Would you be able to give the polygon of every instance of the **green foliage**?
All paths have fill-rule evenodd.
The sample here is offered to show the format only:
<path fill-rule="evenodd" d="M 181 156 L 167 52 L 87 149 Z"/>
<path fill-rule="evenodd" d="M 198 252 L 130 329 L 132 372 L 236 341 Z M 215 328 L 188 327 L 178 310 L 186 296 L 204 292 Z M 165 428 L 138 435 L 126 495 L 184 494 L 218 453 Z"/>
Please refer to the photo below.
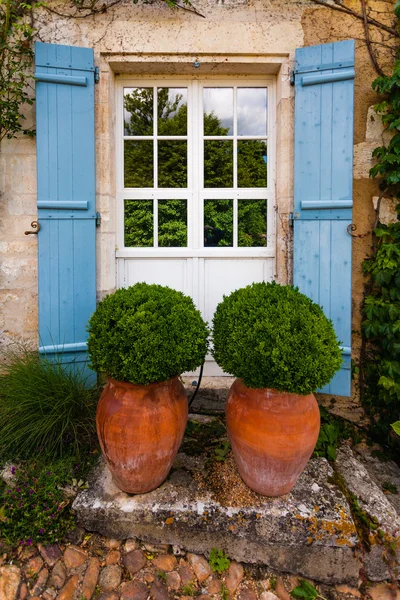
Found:
<path fill-rule="evenodd" d="M 33 105 L 32 95 L 28 92 L 33 80 L 31 69 L 33 56 L 32 43 L 34 31 L 29 22 L 29 16 L 33 9 L 42 5 L 44 3 L 31 0 L 24 2 L 16 0 L 0 0 L 0 141 L 4 138 L 13 138 L 20 132 L 34 136 L 35 131 L 23 127 L 22 123 L 25 119 L 24 110 L 25 105 Z"/>
<path fill-rule="evenodd" d="M 236 291 L 224 298 L 217 308 L 213 320 L 214 358 L 224 371 L 242 379 L 246 386 L 254 388 L 263 388 L 268 387 L 283 391 L 302 394 L 307 394 L 327 384 L 340 367 L 342 360 L 340 349 L 332 324 L 325 316 L 321 308 L 292 286 L 282 286 L 273 283 L 256 283 Z"/>
<path fill-rule="evenodd" d="M 303 579 L 302 578 L 299 585 L 294 588 L 289 594 L 294 598 L 305 600 L 318 600 L 316 599 L 326 600 L 319 593 L 317 589 L 310 583 Z"/>
<path fill-rule="evenodd" d="M 382 489 L 392 494 L 398 494 L 398 490 L 397 486 L 392 483 L 388 481 L 385 481 L 382 485 Z"/>
<path fill-rule="evenodd" d="M 400 436 L 400 421 L 396 421 L 396 422 L 391 424 L 391 426 L 395 432 L 396 434 Z"/>
<path fill-rule="evenodd" d="M 139 384 L 146 384 L 167 380 L 186 371 L 192 371 L 204 362 L 208 344 L 207 340 L 209 331 L 199 312 L 195 307 L 191 298 L 179 292 L 163 286 L 139 283 L 128 288 L 119 289 L 99 303 L 89 322 L 88 351 L 93 369 L 119 380 Z"/>
<path fill-rule="evenodd" d="M 380 224 L 375 231 L 376 241 L 376 250 L 374 255 L 363 263 L 364 272 L 370 276 L 369 294 L 365 298 L 363 310 L 364 315 L 363 324 L 363 334 L 368 344 L 366 351 L 366 361 L 364 368 L 366 383 L 366 389 L 363 395 L 363 402 L 376 422 L 376 433 L 381 437 L 387 437 L 390 423 L 399 416 L 400 391 L 400 221 L 389 225 Z"/>
<path fill-rule="evenodd" d="M 229 441 L 222 441 L 219 446 L 219 447 L 215 448 L 214 452 L 214 456 L 215 460 L 220 462 L 225 461 L 229 454 L 231 450 L 231 445 Z"/>
<path fill-rule="evenodd" d="M 230 564 L 230 560 L 227 554 L 223 550 L 212 548 L 210 553 L 209 560 L 209 564 L 213 572 L 219 573 L 220 574 L 228 570 Z"/>
<path fill-rule="evenodd" d="M 336 461 L 336 451 L 342 440 L 354 437 L 354 428 L 350 425 L 339 418 L 337 418 L 330 414 L 326 408 L 320 406 L 321 424 L 320 433 L 314 452 L 314 456 L 320 457 L 321 456 L 332 462 Z"/>
<path fill-rule="evenodd" d="M 85 477 L 88 470 L 93 464 L 93 458 L 80 461 L 75 457 L 70 457 L 46 463 L 31 461 L 22 464 L 15 468 L 15 487 L 6 486 L 0 499 L 1 538 L 13 547 L 21 545 L 30 545 L 40 542 L 45 544 L 60 541 L 65 534 L 75 527 L 74 518 L 70 510 L 71 499 L 66 496 L 63 488 L 70 486 L 74 478 L 80 479 Z"/>
<path fill-rule="evenodd" d="M 0 365 L 0 456 L 4 457 L 9 456 L 27 458 L 40 455 L 55 458 L 73 453 L 77 453 L 95 437 L 95 413 L 99 392 L 97 388 L 86 389 L 87 378 L 80 369 L 64 369 L 61 356 L 55 357 L 54 362 L 27 350 L 18 348 L 4 351 Z"/>
<path fill-rule="evenodd" d="M 189 583 L 182 586 L 182 592 L 184 596 L 187 596 L 192 597 L 196 595 L 196 591 L 194 582 L 189 582 Z"/>

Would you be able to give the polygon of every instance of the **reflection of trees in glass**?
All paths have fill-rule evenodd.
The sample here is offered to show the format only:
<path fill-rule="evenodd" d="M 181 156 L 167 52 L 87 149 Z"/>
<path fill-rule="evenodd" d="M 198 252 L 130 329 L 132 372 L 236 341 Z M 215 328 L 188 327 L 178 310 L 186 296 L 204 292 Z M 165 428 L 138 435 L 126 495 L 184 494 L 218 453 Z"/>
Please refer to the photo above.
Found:
<path fill-rule="evenodd" d="M 263 199 L 256 200 L 238 200 L 238 247 L 259 247 L 267 245 L 266 237 L 267 229 L 266 217 L 267 213 L 267 201 Z"/>
<path fill-rule="evenodd" d="M 124 211 L 125 247 L 153 247 L 153 200 L 125 200 L 124 205 Z"/>
<path fill-rule="evenodd" d="M 224 247 L 233 245 L 233 201 L 228 199 L 222 199 L 218 200 L 204 200 L 204 247 Z"/>
<path fill-rule="evenodd" d="M 161 247 L 183 247 L 187 246 L 187 200 L 159 200 L 158 205 L 158 245 Z"/>
<path fill-rule="evenodd" d="M 158 188 L 187 188 L 187 141 L 158 140 Z M 233 140 L 204 140 L 204 162 L 205 186 L 209 188 L 229 188 L 233 186 Z M 154 187 L 153 176 L 153 140 L 124 140 L 124 175 L 125 187 Z M 238 140 L 238 187 L 266 187 L 266 142 L 255 140 Z M 153 88 L 137 88 L 124 96 L 125 120 L 125 135 L 153 135 Z M 215 200 L 205 203 L 205 246 L 231 246 L 233 242 L 233 211 L 231 201 Z M 153 230 L 152 201 L 125 201 L 125 246 L 153 246 Z M 166 205 L 159 201 L 159 246 L 187 246 L 187 222 L 186 201 L 170 200 Z M 172 101 L 169 97 L 169 88 L 159 88 L 157 96 L 158 135 L 170 136 L 187 134 L 187 104 L 182 102 L 182 94 L 177 93 Z M 265 200 L 262 207 L 259 201 L 239 202 L 238 215 L 238 246 L 265 246 L 266 222 Z M 204 115 L 204 136 L 227 135 L 227 129 L 222 127 L 220 119 L 213 112 Z"/>

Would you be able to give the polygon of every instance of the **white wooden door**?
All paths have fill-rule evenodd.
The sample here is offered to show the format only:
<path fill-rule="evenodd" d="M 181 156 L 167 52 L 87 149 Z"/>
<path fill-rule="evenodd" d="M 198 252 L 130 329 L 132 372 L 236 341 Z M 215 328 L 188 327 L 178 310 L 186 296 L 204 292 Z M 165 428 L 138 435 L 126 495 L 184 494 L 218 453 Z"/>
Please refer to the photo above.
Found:
<path fill-rule="evenodd" d="M 225 294 L 256 281 L 273 279 L 275 248 L 274 197 L 274 86 L 272 80 L 236 79 L 165 79 L 121 79 L 117 87 L 117 190 L 118 226 L 117 265 L 119 286 L 129 286 L 141 281 L 166 285 L 190 295 L 207 320 L 211 322 L 215 308 Z M 204 375 L 222 375 L 221 371 L 209 355 L 205 367 Z"/>

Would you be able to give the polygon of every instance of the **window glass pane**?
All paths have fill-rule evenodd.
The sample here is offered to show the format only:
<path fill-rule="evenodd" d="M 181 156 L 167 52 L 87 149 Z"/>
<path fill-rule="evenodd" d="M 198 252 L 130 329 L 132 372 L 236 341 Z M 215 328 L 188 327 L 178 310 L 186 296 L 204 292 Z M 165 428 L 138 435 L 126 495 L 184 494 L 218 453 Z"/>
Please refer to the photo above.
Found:
<path fill-rule="evenodd" d="M 149 136 L 153 135 L 153 88 L 124 88 L 124 135 L 135 136 Z"/>
<path fill-rule="evenodd" d="M 227 199 L 222 199 L 218 200 L 204 200 L 204 247 L 229 247 L 233 246 L 233 200 Z"/>
<path fill-rule="evenodd" d="M 204 140 L 204 188 L 229 188 L 233 187 L 233 140 Z"/>
<path fill-rule="evenodd" d="M 267 187 L 267 142 L 258 140 L 238 140 L 237 147 L 238 187 L 245 188 L 256 187 L 254 188 Z"/>
<path fill-rule="evenodd" d="M 151 189 L 154 185 L 153 176 L 153 140 L 124 140 L 124 187 L 129 188 L 137 187 L 142 188 L 146 187 Z"/>
<path fill-rule="evenodd" d="M 253 136 L 262 136 L 267 134 L 267 88 L 237 88 L 237 131 L 238 135 Z"/>
<path fill-rule="evenodd" d="M 187 200 L 158 200 L 158 243 L 159 247 L 187 247 Z"/>
<path fill-rule="evenodd" d="M 158 140 L 158 188 L 187 188 L 187 142 L 174 140 Z"/>
<path fill-rule="evenodd" d="M 125 200 L 124 205 L 124 221 L 125 247 L 153 247 L 153 200 Z"/>
<path fill-rule="evenodd" d="M 158 102 L 157 106 L 158 122 L 158 135 L 163 136 L 168 136 L 187 135 L 187 88 L 158 88 Z"/>
<path fill-rule="evenodd" d="M 263 199 L 251 200 L 246 200 L 238 199 L 238 247 L 261 247 L 267 245 L 267 200 Z"/>
<path fill-rule="evenodd" d="M 204 88 L 203 92 L 204 112 L 204 136 L 212 136 L 233 135 L 233 88 Z"/>

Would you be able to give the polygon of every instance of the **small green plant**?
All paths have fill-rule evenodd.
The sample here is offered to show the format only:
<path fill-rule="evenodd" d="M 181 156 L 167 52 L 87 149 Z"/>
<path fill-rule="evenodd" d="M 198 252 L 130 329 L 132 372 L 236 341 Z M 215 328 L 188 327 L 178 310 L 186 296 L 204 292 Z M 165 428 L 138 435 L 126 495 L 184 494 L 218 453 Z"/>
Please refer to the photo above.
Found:
<path fill-rule="evenodd" d="M 66 455 L 77 454 L 82 448 L 90 443 L 95 434 L 95 414 L 99 393 L 97 388 L 87 388 L 87 376 L 80 370 L 65 369 L 61 356 L 52 361 L 24 348 L 13 348 L 3 351 L 0 362 L 0 454 L 3 459 L 8 457 L 25 459 L 37 456 L 56 458 Z"/>
<path fill-rule="evenodd" d="M 391 425 L 396 434 L 400 436 L 400 421 L 397 421 L 392 424 Z"/>
<path fill-rule="evenodd" d="M 229 600 L 230 597 L 228 588 L 227 587 L 224 581 L 222 583 L 220 591 L 221 599 L 224 600 Z"/>
<path fill-rule="evenodd" d="M 187 584 L 182 586 L 182 591 L 183 595 L 187 596 L 191 596 L 191 597 L 195 596 L 196 592 L 194 583 L 192 581 Z"/>
<path fill-rule="evenodd" d="M 269 584 L 270 588 L 272 591 L 276 590 L 277 586 L 277 576 L 275 575 L 271 575 L 269 578 Z"/>
<path fill-rule="evenodd" d="M 219 446 L 219 447 L 215 448 L 214 453 L 214 457 L 216 461 L 225 461 L 229 454 L 231 450 L 231 445 L 229 441 L 222 441 Z"/>
<path fill-rule="evenodd" d="M 163 581 L 166 581 L 167 577 L 166 572 L 160 569 L 156 572 L 157 577 Z"/>
<path fill-rule="evenodd" d="M 291 286 L 281 286 L 274 282 L 268 283 L 255 283 L 225 296 L 217 307 L 213 321 L 213 356 L 224 371 L 242 379 L 245 385 L 251 388 L 274 388 L 278 390 L 301 394 L 307 394 L 327 384 L 341 365 L 342 359 L 338 341 L 331 321 L 326 318 L 321 308 L 307 297 Z"/>
<path fill-rule="evenodd" d="M 392 483 L 388 481 L 385 481 L 382 485 L 382 489 L 392 494 L 396 494 L 398 493 L 398 489 L 397 486 Z"/>
<path fill-rule="evenodd" d="M 215 548 L 212 548 L 210 553 L 209 560 L 209 564 L 213 572 L 219 573 L 220 574 L 228 570 L 230 564 L 230 560 L 227 554 L 223 550 Z"/>
<path fill-rule="evenodd" d="M 3 540 L 12 546 L 25 545 L 29 546 L 39 542 L 46 544 L 61 540 L 65 533 L 75 527 L 74 517 L 69 509 L 71 501 L 64 490 L 75 477 L 83 479 L 89 468 L 93 465 L 94 455 L 82 461 L 73 457 L 64 458 L 51 463 L 44 463 L 33 461 L 22 463 L 17 467 L 13 467 L 13 471 L 15 487 L 6 487 L 0 500 L 1 514 L 1 536 Z"/>
<path fill-rule="evenodd" d="M 310 583 L 305 580 L 300 580 L 300 584 L 293 589 L 289 594 L 294 598 L 305 600 L 316 600 L 318 599 L 323 600 L 327 600 L 323 596 L 319 594 L 318 590 Z"/>
<path fill-rule="evenodd" d="M 187 371 L 192 371 L 203 363 L 207 352 L 209 331 L 199 312 L 195 307 L 191 298 L 177 291 L 163 286 L 139 283 L 128 288 L 121 288 L 100 302 L 89 323 L 89 334 L 88 349 L 92 366 L 96 371 L 101 372 L 118 380 L 139 384 L 146 384 L 163 381 Z"/>
<path fill-rule="evenodd" d="M 353 428 L 342 420 L 331 415 L 327 409 L 321 406 L 320 405 L 321 425 L 319 437 L 314 452 L 314 456 L 320 457 L 324 457 L 328 460 L 334 462 L 336 459 L 336 452 L 339 445 L 342 440 L 350 438 L 353 434 Z"/>

